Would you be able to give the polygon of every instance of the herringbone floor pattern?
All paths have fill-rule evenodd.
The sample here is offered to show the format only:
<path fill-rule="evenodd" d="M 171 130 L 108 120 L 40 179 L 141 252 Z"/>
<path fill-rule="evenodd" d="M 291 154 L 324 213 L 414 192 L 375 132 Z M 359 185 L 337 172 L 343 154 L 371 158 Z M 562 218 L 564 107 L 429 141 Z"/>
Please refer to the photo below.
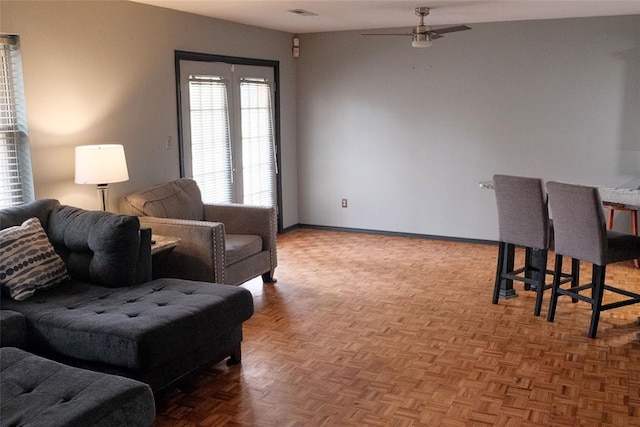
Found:
<path fill-rule="evenodd" d="M 572 304 L 561 297 L 554 324 L 546 322 L 547 292 L 542 317 L 533 317 L 534 294 L 517 286 L 519 297 L 490 304 L 497 247 L 418 239 L 303 229 L 279 236 L 278 284 L 264 285 L 257 279 L 245 285 L 254 295 L 256 313 L 245 325 L 242 365 L 228 368 L 223 362 L 190 377 L 177 390 L 158 401 L 157 426 L 536 426 L 640 426 L 640 345 L 636 340 L 640 304 L 603 313 L 597 339 L 586 338 L 590 312 L 586 303 Z M 609 267 L 607 280 L 640 293 L 640 271 L 627 262 Z"/>

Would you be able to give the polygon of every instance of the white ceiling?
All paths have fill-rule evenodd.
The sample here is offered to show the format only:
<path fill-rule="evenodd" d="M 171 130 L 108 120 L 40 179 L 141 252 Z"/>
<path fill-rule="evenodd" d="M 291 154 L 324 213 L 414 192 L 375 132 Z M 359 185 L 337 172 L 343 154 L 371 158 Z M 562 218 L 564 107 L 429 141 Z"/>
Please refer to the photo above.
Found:
<path fill-rule="evenodd" d="M 630 15 L 640 14 L 640 0 L 504 0 L 496 1 L 474 0 L 436 0 L 414 1 L 390 0 L 234 0 L 131 0 L 138 2 L 244 24 L 299 34 L 306 33 L 383 28 L 411 27 L 417 25 L 419 19 L 413 14 L 416 7 L 431 7 L 431 13 L 425 21 L 426 25 L 446 25 L 488 22 L 599 16 Z M 303 16 L 289 12 L 295 9 L 303 9 L 317 14 L 317 16 Z"/>

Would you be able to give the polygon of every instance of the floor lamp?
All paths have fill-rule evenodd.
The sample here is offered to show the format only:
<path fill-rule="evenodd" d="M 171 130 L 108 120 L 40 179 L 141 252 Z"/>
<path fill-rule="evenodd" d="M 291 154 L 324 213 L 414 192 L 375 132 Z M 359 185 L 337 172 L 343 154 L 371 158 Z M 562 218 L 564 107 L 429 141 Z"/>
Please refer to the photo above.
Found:
<path fill-rule="evenodd" d="M 125 155 L 123 146 L 119 144 L 104 144 L 102 145 L 96 145 L 78 146 L 75 150 L 75 183 L 82 184 L 97 184 L 98 199 L 99 198 L 102 210 L 105 212 L 108 204 L 108 184 L 125 181 L 129 179 Z"/>

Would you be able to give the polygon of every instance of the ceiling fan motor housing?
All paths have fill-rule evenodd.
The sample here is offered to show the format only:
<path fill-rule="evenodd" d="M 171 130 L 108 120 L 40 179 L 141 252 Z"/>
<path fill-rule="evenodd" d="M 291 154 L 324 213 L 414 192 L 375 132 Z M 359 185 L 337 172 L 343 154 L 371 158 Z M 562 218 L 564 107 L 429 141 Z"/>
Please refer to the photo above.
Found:
<path fill-rule="evenodd" d="M 428 15 L 429 15 L 430 9 L 431 8 L 425 7 L 418 7 L 415 9 L 415 13 L 417 16 L 424 17 Z"/>

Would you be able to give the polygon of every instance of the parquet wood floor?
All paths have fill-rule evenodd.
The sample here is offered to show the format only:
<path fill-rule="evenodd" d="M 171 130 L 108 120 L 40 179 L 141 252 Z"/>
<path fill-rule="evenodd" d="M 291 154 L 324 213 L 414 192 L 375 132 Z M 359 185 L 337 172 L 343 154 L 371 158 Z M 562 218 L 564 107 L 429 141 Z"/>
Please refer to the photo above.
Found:
<path fill-rule="evenodd" d="M 533 317 L 534 294 L 516 286 L 519 297 L 491 304 L 497 247 L 460 243 L 319 230 L 299 229 L 279 237 L 279 264 L 276 285 L 263 285 L 259 279 L 243 285 L 253 292 L 256 314 L 245 325 L 242 365 L 228 367 L 222 362 L 192 376 L 158 402 L 158 426 L 640 426 L 640 345 L 636 340 L 640 304 L 602 313 L 597 339 L 586 338 L 590 315 L 589 305 L 560 298 L 555 323 L 545 321 L 549 292 L 545 295 L 542 317 Z M 608 267 L 607 280 L 640 293 L 640 271 L 627 262 Z"/>

